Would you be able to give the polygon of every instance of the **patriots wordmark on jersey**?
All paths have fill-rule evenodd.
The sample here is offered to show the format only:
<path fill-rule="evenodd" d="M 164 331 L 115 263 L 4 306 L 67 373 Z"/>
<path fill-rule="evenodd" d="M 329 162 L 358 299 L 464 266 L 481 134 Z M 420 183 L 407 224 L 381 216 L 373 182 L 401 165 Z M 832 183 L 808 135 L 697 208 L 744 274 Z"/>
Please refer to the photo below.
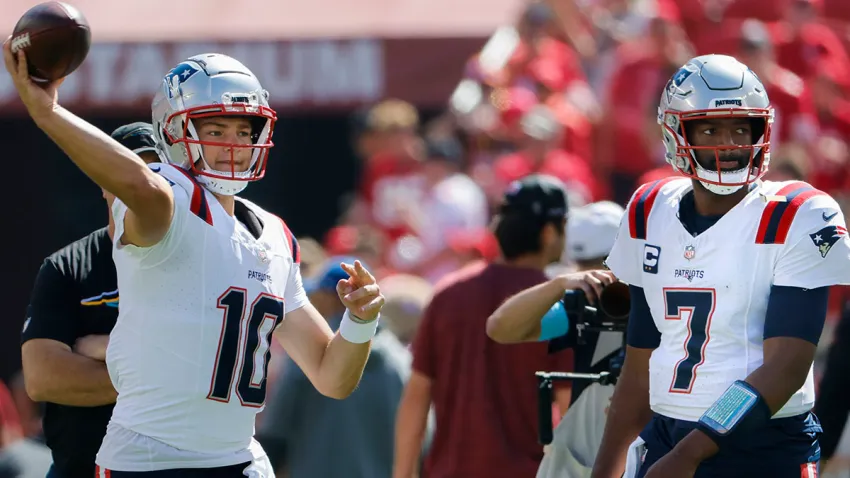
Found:
<path fill-rule="evenodd" d="M 150 168 L 166 178 L 174 190 L 174 215 L 168 232 L 156 246 L 145 248 L 120 244 L 127 207 L 117 199 L 112 210 L 116 225 L 114 256 L 121 298 L 120 313 L 107 350 L 107 367 L 119 396 L 106 438 L 98 455 L 98 464 L 109 469 L 133 470 L 148 467 L 148 451 L 132 443 L 120 443 L 120 434 L 112 435 L 114 426 L 167 445 L 176 455 L 158 459 L 162 467 L 224 466 L 251 460 L 255 415 L 264 408 L 270 343 L 273 332 L 287 313 L 308 303 L 300 280 L 298 244 L 282 220 L 247 201 L 237 198 L 237 217 L 241 208 L 258 222 L 258 238 L 240 221 L 226 213 L 218 201 L 187 172 L 175 166 L 154 163 Z"/>
<path fill-rule="evenodd" d="M 757 183 L 744 199 L 708 229 L 695 236 L 684 227 L 678 218 L 680 201 L 692 188 L 691 179 L 669 178 L 641 186 L 632 198 L 607 264 L 620 280 L 643 289 L 661 340 L 650 359 L 650 407 L 657 413 L 680 420 L 696 421 L 734 381 L 744 379 L 763 363 L 763 339 L 766 309 L 772 285 L 809 289 L 850 283 L 850 247 L 844 217 L 835 200 L 801 181 Z M 773 418 L 793 416 L 811 410 L 815 397 L 812 371 L 803 385 Z"/>

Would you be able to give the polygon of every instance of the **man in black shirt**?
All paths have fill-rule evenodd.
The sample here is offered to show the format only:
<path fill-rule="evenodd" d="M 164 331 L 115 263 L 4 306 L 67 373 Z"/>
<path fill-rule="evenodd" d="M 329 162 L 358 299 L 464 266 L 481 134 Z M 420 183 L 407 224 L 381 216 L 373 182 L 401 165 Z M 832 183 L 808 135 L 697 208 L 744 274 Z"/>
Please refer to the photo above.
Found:
<path fill-rule="evenodd" d="M 51 447 L 54 463 L 47 478 L 92 478 L 95 474 L 95 456 L 105 433 L 116 397 L 105 363 L 105 350 L 109 335 L 118 317 L 118 297 L 116 273 L 112 258 L 111 236 L 114 226 L 110 215 L 109 226 L 98 230 L 68 245 L 46 258 L 37 276 L 22 333 L 22 363 L 27 393 L 36 402 L 46 402 L 43 426 L 47 446 Z M 134 123 L 117 128 L 111 136 L 133 151 L 148 163 L 158 162 L 152 126 L 146 123 Z M 104 192 L 104 197 L 111 206 L 111 198 Z"/>

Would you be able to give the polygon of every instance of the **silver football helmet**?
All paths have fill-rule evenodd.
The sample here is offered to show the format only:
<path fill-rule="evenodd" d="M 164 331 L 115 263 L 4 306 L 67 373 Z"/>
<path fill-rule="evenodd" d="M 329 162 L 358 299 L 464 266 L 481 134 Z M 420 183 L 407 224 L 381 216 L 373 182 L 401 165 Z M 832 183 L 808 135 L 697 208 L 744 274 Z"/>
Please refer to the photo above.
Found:
<path fill-rule="evenodd" d="M 182 62 L 166 74 L 152 102 L 152 121 L 157 142 L 165 161 L 191 171 L 202 185 L 213 192 L 225 195 L 235 195 L 242 191 L 250 181 L 261 179 L 264 175 L 270 149 L 273 145 L 271 138 L 277 113 L 268 106 L 268 94 L 254 74 L 240 62 L 226 55 L 210 53 L 194 56 Z M 221 116 L 247 117 L 251 123 L 251 144 L 206 141 L 199 137 L 194 120 Z M 230 169 L 225 171 L 214 169 L 204 157 L 204 146 L 219 147 L 230 153 Z M 252 151 L 249 168 L 244 171 L 236 171 L 236 152 L 244 152 L 246 147 Z"/>
<path fill-rule="evenodd" d="M 689 177 L 699 180 L 704 187 L 715 194 L 728 195 L 761 178 L 767 172 L 770 160 L 770 137 L 774 114 L 764 86 L 756 74 L 748 67 L 731 56 L 721 55 L 705 55 L 691 59 L 669 80 L 661 96 L 658 112 L 658 122 L 661 127 L 666 153 L 666 160 L 676 170 Z M 685 130 L 686 121 L 699 119 L 742 118 L 749 118 L 753 125 L 753 144 L 718 146 L 694 146 L 689 144 Z M 720 170 L 721 150 L 749 149 L 749 163 L 742 169 L 730 171 Z M 696 153 L 700 150 L 713 150 L 716 167 L 709 170 L 698 163 Z"/>

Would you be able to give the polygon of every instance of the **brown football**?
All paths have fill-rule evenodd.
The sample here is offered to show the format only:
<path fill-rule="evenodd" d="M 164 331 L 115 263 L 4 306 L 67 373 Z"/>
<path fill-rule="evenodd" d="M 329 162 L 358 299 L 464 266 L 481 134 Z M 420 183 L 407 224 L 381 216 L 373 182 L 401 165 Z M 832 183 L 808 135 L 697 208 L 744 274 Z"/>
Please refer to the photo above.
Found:
<path fill-rule="evenodd" d="M 86 19 L 78 9 L 66 3 L 50 1 L 35 6 L 26 12 L 17 23 L 12 33 L 11 46 L 13 54 L 22 49 L 26 55 L 30 76 L 35 81 L 42 82 L 58 80 L 68 75 L 77 69 L 87 56 L 91 43 L 91 32 Z"/>

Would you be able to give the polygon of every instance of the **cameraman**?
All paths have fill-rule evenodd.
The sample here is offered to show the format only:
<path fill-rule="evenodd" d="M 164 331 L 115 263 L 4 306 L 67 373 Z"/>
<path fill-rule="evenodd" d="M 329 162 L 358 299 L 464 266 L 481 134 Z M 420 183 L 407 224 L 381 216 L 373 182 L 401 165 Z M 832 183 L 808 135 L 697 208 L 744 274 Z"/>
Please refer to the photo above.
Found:
<path fill-rule="evenodd" d="M 614 242 L 624 210 L 619 206 L 608 201 L 590 204 L 570 212 L 567 223 L 566 254 L 576 265 L 579 272 L 575 274 L 565 274 L 554 278 L 544 285 L 525 290 L 509 299 L 488 319 L 487 330 L 492 339 L 505 343 L 529 341 L 550 341 L 550 352 L 573 346 L 575 352 L 575 373 L 597 373 L 609 371 L 622 353 L 623 333 L 583 331 L 581 341 L 577 341 L 575 324 L 571 324 L 562 300 L 568 283 L 576 274 L 585 273 L 599 282 L 580 286 L 590 304 L 594 304 L 603 288 L 615 280 L 610 272 L 600 270 Z M 614 386 L 578 381 L 573 384 L 572 406 L 555 431 L 553 443 L 547 452 L 538 472 L 538 478 L 559 476 L 576 477 L 589 476 L 603 432 L 606 412 Z"/>

